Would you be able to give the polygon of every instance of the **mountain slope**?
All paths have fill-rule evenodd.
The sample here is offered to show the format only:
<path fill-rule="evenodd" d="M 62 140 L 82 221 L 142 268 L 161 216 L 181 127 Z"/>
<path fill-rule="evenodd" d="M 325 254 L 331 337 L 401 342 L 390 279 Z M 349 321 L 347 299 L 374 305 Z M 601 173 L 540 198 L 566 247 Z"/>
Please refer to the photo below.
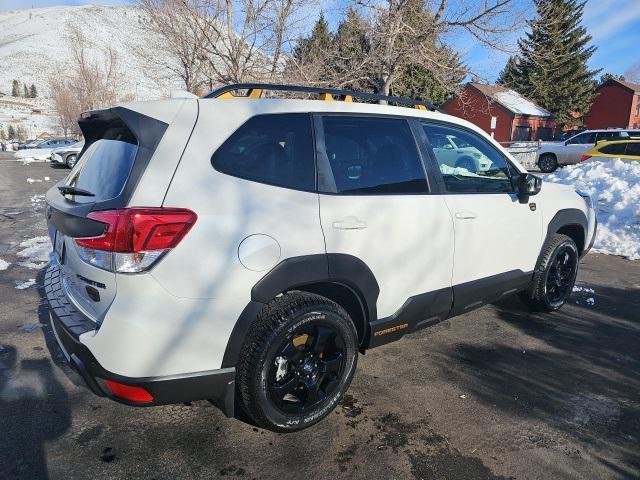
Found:
<path fill-rule="evenodd" d="M 102 55 L 100 47 L 112 46 L 118 54 L 118 63 L 126 81 L 122 88 L 124 92 L 140 99 L 147 99 L 167 96 L 171 88 L 180 88 L 179 79 L 169 79 L 162 85 L 148 79 L 145 75 L 146 68 L 132 52 L 132 46 L 148 44 L 150 39 L 140 27 L 142 21 L 141 12 L 136 7 L 112 6 L 78 6 L 72 7 L 54 7 L 0 12 L 0 93 L 11 94 L 11 80 L 16 79 L 29 85 L 34 83 L 42 97 L 48 97 L 48 78 L 71 64 L 66 37 L 68 27 L 79 29 L 94 46 L 90 52 L 98 59 Z"/>

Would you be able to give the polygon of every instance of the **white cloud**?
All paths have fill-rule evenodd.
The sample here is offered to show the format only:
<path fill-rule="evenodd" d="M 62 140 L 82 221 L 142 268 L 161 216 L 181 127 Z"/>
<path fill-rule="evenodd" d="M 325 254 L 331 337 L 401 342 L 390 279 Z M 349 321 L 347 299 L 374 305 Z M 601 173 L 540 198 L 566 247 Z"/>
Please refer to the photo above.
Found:
<path fill-rule="evenodd" d="M 586 26 L 589 28 L 589 32 L 595 41 L 601 41 L 613 35 L 619 34 L 620 30 L 632 23 L 640 21 L 640 1 L 634 0 L 623 2 L 624 1 L 607 2 L 602 0 L 598 1 L 591 0 L 585 8 L 585 13 L 584 17 Z"/>

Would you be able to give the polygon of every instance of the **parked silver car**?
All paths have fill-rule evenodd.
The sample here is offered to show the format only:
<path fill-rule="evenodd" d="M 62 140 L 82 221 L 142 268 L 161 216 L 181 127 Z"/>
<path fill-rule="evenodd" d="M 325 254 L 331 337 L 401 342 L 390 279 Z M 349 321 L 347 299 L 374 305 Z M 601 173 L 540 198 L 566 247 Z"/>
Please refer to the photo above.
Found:
<path fill-rule="evenodd" d="M 84 146 L 84 141 L 79 141 L 79 142 L 53 150 L 51 154 L 51 162 L 54 163 L 54 162 L 65 166 L 69 168 L 73 168 L 77 161 L 79 154 Z"/>

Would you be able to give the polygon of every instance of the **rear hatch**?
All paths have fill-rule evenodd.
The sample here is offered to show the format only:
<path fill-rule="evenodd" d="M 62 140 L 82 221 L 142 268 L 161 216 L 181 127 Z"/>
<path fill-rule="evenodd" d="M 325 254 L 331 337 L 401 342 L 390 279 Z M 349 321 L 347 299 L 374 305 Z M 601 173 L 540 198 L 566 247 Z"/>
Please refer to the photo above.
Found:
<path fill-rule="evenodd" d="M 111 109 L 85 113 L 78 122 L 85 138 L 85 142 L 77 163 L 66 178 L 48 191 L 46 197 L 48 230 L 54 249 L 55 262 L 59 263 L 65 292 L 78 309 L 99 325 L 116 294 L 116 273 L 105 266 L 103 255 L 99 250 L 83 249 L 73 239 L 99 237 L 105 233 L 106 224 L 91 218 L 96 212 L 117 210 L 126 207 L 137 185 L 168 125 L 163 122 L 122 107 L 116 107 Z"/>

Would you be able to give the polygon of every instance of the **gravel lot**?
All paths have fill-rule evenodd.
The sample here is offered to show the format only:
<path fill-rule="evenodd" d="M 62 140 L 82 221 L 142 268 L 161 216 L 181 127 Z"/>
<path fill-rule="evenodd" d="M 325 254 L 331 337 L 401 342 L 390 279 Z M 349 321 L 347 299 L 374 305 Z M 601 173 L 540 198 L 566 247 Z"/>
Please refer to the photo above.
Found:
<path fill-rule="evenodd" d="M 575 291 L 570 304 L 554 315 L 530 314 L 515 300 L 481 309 L 362 355 L 348 398 L 327 420 L 303 432 L 281 436 L 226 418 L 207 402 L 143 409 L 130 408 L 92 395 L 65 364 L 49 327 L 47 307 L 39 287 L 44 271 L 18 265 L 19 242 L 46 234 L 41 196 L 68 172 L 42 163 L 23 164 L 0 157 L 0 258 L 12 264 L 0 274 L 0 479 L 228 478 L 265 479 L 311 478 L 415 479 L 640 479 L 640 263 L 593 253 L 584 258 L 577 285 L 595 291 Z M 15 283 L 34 278 L 37 284 L 19 291 Z"/>

